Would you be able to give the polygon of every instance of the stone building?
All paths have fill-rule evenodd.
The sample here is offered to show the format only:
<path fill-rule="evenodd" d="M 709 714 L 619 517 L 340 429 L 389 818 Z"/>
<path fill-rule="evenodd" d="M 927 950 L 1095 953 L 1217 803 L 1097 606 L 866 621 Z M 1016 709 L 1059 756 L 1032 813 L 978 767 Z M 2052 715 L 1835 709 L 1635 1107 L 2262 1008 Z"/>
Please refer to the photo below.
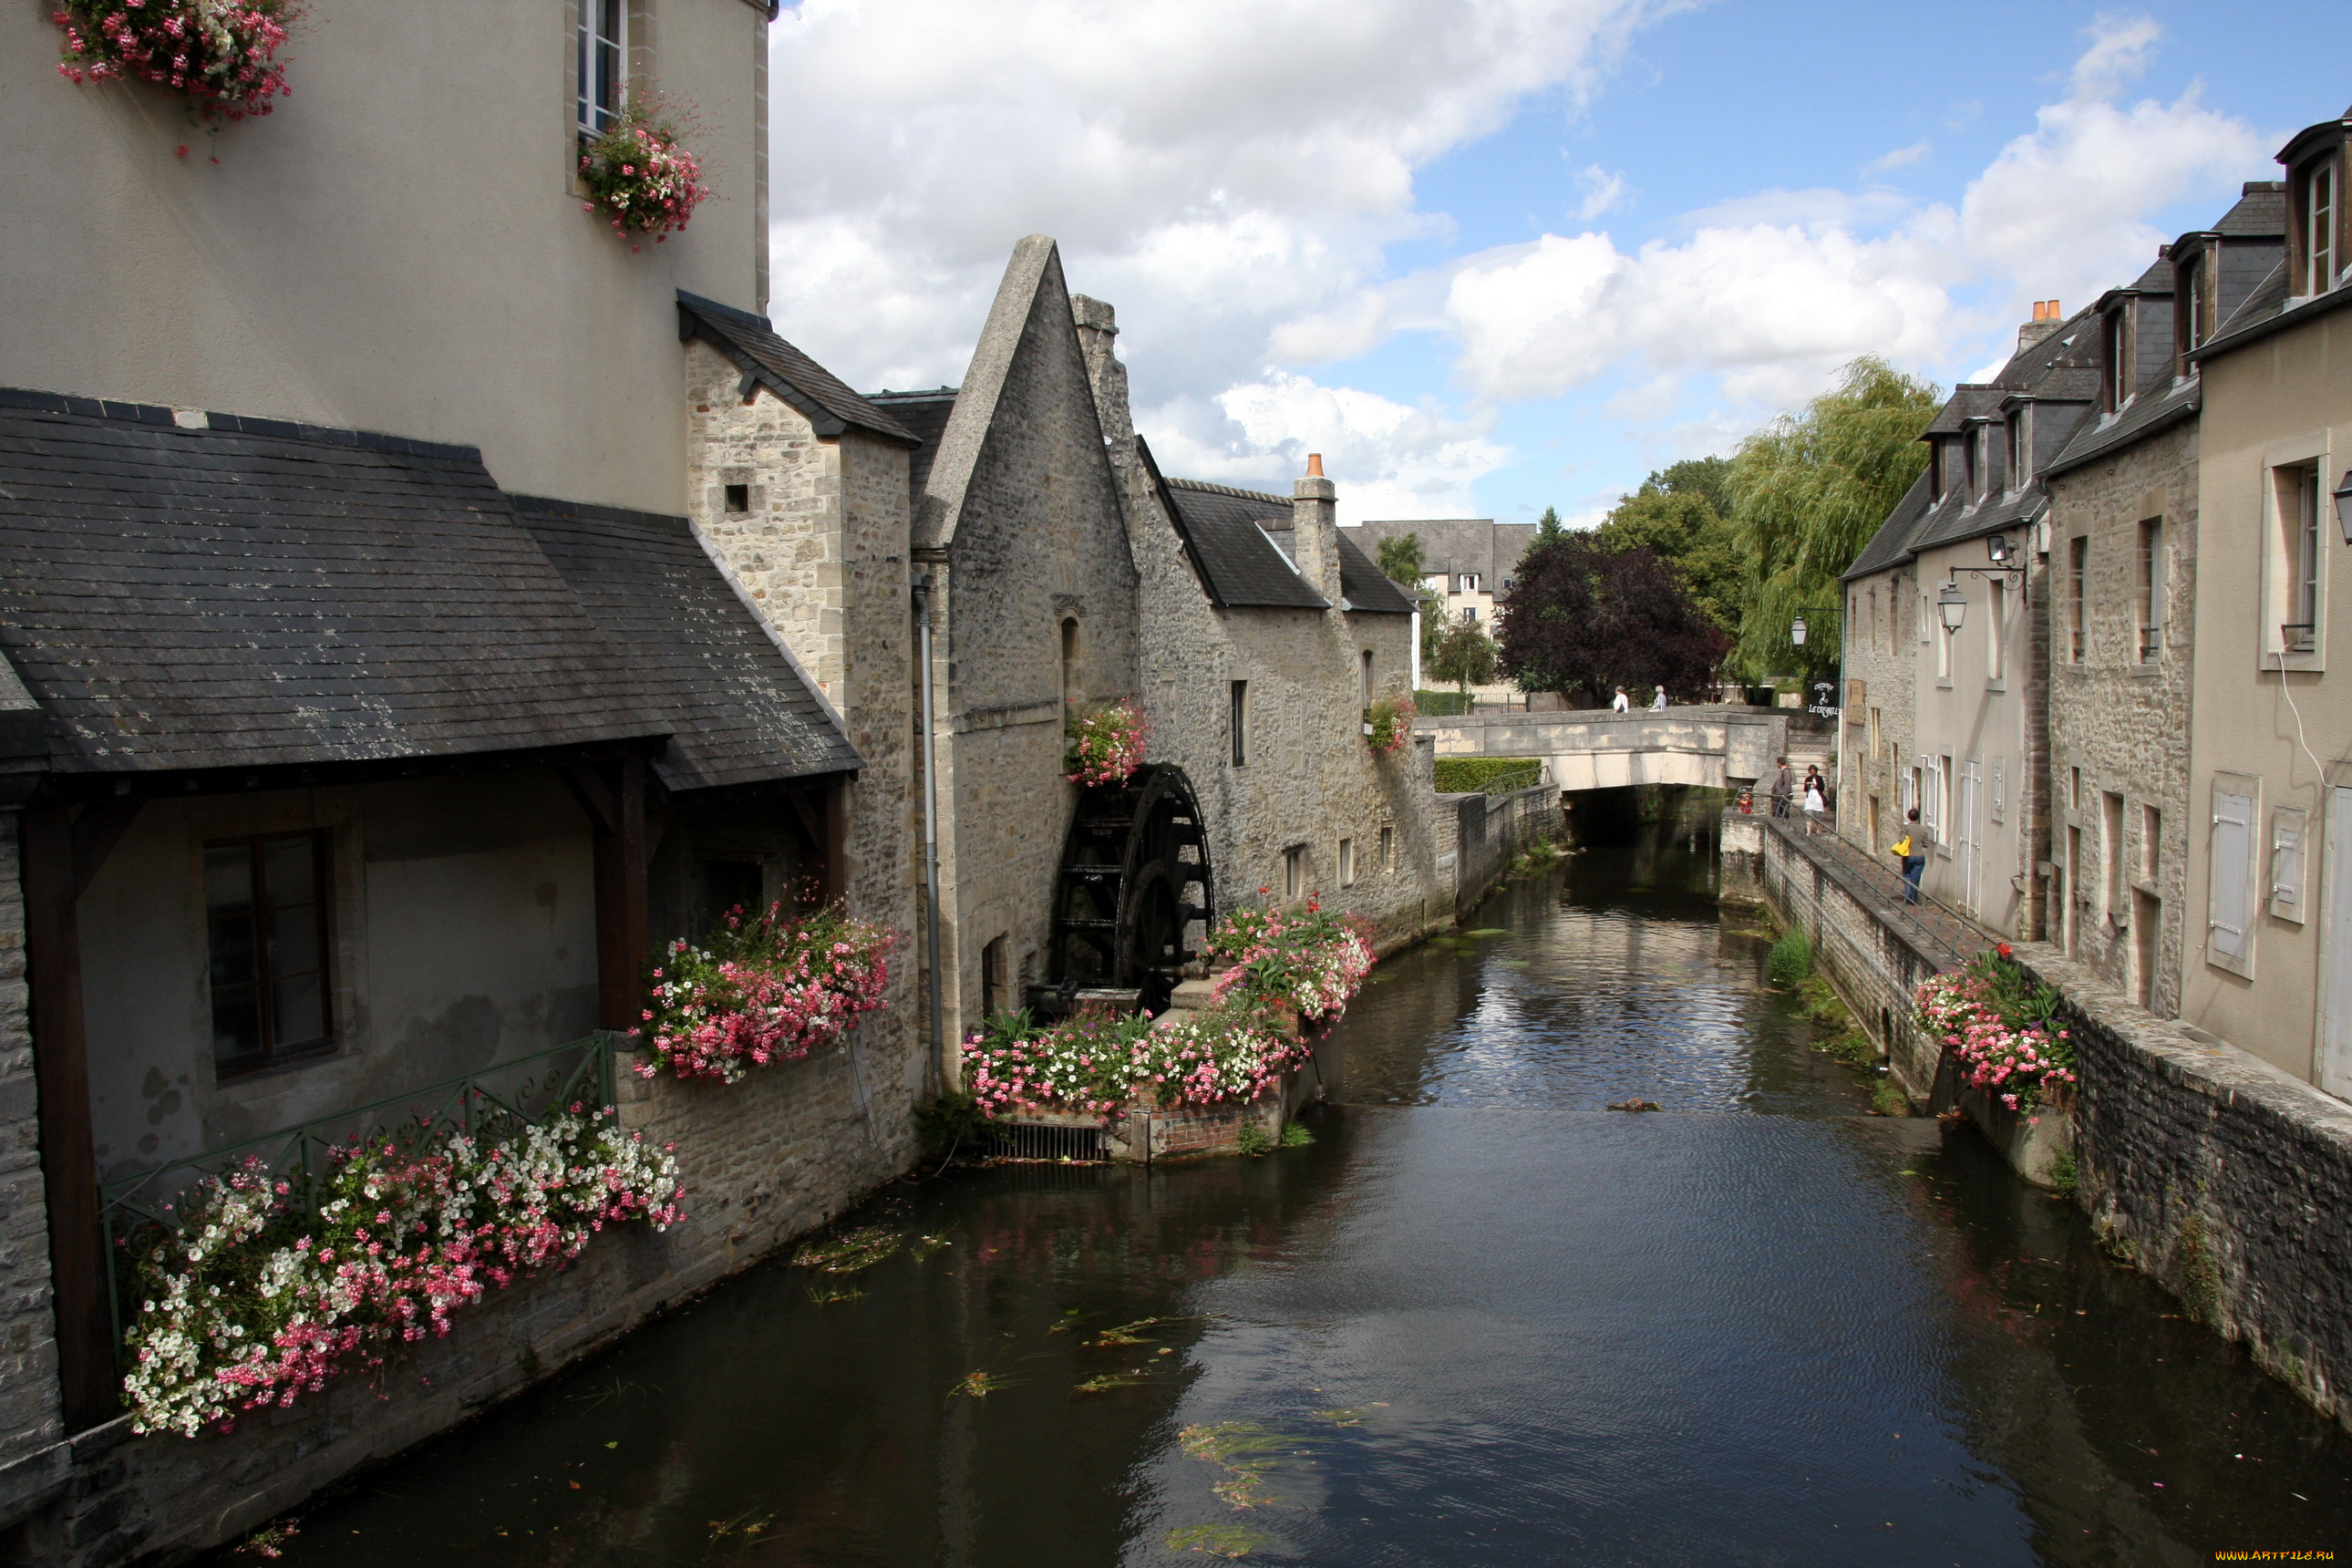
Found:
<path fill-rule="evenodd" d="M 2200 382 L 2194 352 L 2236 312 L 2278 260 L 2283 242 L 2283 184 L 2256 181 L 2213 226 L 2180 236 L 2136 285 L 2104 294 L 2096 305 L 2102 350 L 2099 404 L 2049 468 L 2052 577 L 2049 710 L 2052 820 L 2049 939 L 2141 1006 L 2167 1017 L 2179 1013 L 2186 909 L 2191 669 L 2194 665 Z"/>
<path fill-rule="evenodd" d="M 1490 519 L 1443 519 L 1435 520 L 1368 520 L 1347 529 L 1368 555 L 1376 559 L 1380 541 L 1412 534 L 1423 543 L 1423 589 L 1441 597 L 1447 619 L 1471 619 L 1490 628 L 1499 603 L 1506 599 L 1517 564 L 1538 533 L 1538 525 L 1497 523 Z"/>
<path fill-rule="evenodd" d="M 2044 585 L 2048 467 L 2092 404 L 2097 348 L 2092 311 L 2063 319 L 2052 301 L 2021 332 L 2019 350 L 1991 383 L 1958 385 L 1922 437 L 1930 448 L 1927 468 L 1844 575 L 1847 687 L 1840 741 L 1840 831 L 1882 856 L 1915 806 L 1934 846 L 1923 879 L 1926 890 L 2006 935 L 2038 936 L 2042 916 L 2042 866 L 2047 861 L 2044 650 L 2033 607 Z"/>
<path fill-rule="evenodd" d="M 2334 1096 L 2352 1097 L 2352 708 L 2342 662 L 2352 654 L 2352 590 L 2336 593 L 2352 555 L 2352 385 L 2342 371 L 2352 346 L 2347 263 L 2352 242 L 2344 210 L 2352 113 L 2305 128 L 2283 148 L 2284 255 L 2236 310 L 2189 354 L 2201 387 L 2197 481 L 2198 551 L 2192 605 L 2199 647 L 2191 679 L 2181 1017 Z"/>

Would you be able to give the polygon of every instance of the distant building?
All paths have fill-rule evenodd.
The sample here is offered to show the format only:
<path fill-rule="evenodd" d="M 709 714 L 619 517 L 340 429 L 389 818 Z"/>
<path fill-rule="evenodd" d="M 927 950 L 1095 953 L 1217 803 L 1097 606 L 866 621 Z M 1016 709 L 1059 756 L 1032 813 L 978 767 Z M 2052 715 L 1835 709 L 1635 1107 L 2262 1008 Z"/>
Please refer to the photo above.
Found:
<path fill-rule="evenodd" d="M 1423 587 L 1443 596 L 1448 619 L 1468 618 L 1489 626 L 1498 605 L 1507 597 L 1512 575 L 1537 531 L 1536 524 L 1499 524 L 1490 519 L 1368 521 L 1340 531 L 1355 539 L 1368 557 L 1377 560 L 1379 543 L 1388 538 L 1416 534 L 1423 547 Z"/>

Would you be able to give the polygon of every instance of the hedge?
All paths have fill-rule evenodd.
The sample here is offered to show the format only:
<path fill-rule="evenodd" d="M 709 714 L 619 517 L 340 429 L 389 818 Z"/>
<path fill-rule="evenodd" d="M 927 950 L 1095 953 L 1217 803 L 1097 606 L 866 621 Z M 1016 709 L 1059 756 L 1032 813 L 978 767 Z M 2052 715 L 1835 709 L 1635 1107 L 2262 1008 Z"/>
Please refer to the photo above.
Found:
<path fill-rule="evenodd" d="M 1495 795 L 1541 784 L 1541 763 L 1530 758 L 1474 756 L 1451 756 L 1433 759 L 1434 787 L 1438 793 L 1483 793 Z"/>

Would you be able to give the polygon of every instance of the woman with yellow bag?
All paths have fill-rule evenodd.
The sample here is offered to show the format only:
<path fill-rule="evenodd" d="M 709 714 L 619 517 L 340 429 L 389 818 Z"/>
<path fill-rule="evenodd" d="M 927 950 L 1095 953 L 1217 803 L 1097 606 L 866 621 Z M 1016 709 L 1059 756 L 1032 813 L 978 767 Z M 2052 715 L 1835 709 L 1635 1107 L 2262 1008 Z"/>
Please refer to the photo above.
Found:
<path fill-rule="evenodd" d="M 1904 834 L 1888 851 L 1899 858 L 1906 889 L 1906 903 L 1917 904 L 1921 899 L 1921 879 L 1926 861 L 1929 834 L 1920 826 L 1919 810 L 1915 807 L 1907 811 Z"/>

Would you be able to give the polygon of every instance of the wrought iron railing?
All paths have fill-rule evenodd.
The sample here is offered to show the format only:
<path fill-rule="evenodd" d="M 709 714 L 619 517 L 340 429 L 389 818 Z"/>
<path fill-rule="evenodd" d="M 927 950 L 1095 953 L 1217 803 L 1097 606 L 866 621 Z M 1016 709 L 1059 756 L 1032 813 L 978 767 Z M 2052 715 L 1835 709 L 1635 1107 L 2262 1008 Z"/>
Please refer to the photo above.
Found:
<path fill-rule="evenodd" d="M 142 1171 L 125 1173 L 100 1182 L 100 1205 L 116 1344 L 124 1342 L 126 1290 L 132 1283 L 122 1268 L 125 1240 L 143 1226 L 173 1223 L 172 1205 L 203 1179 L 254 1159 L 289 1186 L 289 1201 L 304 1215 L 315 1213 L 339 1152 L 360 1144 L 391 1142 L 405 1151 L 457 1133 L 485 1142 L 503 1139 L 577 1104 L 601 1110 L 616 1101 L 615 1049 L 625 1035 L 600 1033 L 491 1065 L 478 1071 L 375 1100 Z"/>

